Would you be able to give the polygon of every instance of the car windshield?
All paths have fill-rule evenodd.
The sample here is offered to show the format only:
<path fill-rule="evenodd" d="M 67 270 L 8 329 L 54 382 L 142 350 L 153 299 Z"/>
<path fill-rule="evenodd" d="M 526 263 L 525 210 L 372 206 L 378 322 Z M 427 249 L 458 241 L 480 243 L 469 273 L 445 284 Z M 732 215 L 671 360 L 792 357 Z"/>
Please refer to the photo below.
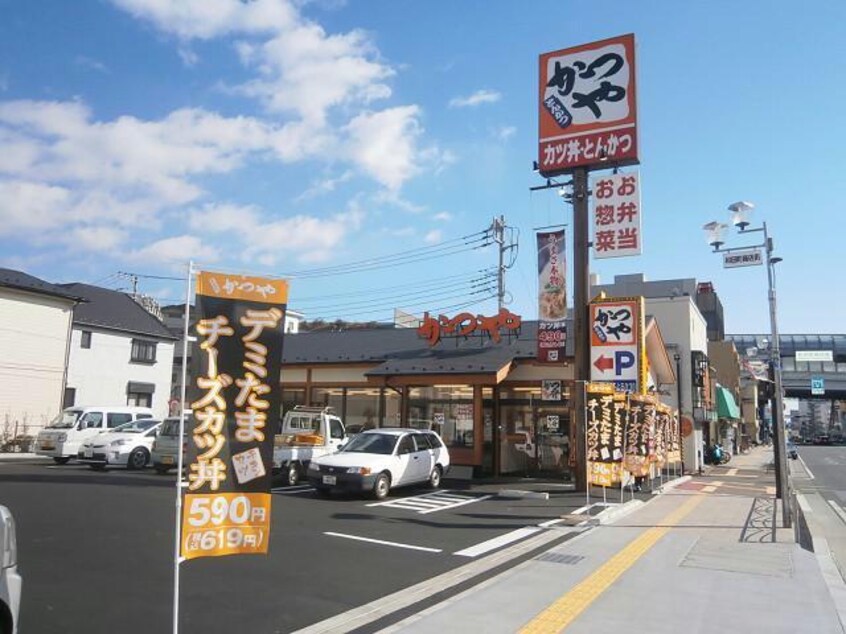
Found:
<path fill-rule="evenodd" d="M 118 433 L 140 433 L 148 430 L 160 422 L 152 419 L 140 419 L 135 421 L 123 424 L 113 429 L 112 431 Z"/>
<path fill-rule="evenodd" d="M 363 433 L 351 438 L 341 451 L 348 453 L 367 453 L 387 455 L 392 454 L 397 441 L 397 436 L 380 433 Z"/>
<path fill-rule="evenodd" d="M 81 410 L 67 410 L 58 414 L 48 426 L 48 428 L 52 428 L 65 429 L 73 427 L 81 414 Z"/>
<path fill-rule="evenodd" d="M 159 432 L 159 436 L 178 437 L 179 433 L 180 422 L 180 418 L 171 418 L 165 420 Z M 189 432 L 193 423 L 193 416 L 185 416 L 185 427 L 186 433 Z"/>

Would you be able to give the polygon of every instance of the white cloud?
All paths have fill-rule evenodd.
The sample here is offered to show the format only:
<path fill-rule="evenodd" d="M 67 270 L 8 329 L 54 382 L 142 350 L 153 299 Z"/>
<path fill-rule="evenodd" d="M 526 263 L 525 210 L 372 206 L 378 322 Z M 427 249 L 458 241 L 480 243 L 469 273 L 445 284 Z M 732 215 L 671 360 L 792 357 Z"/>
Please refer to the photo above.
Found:
<path fill-rule="evenodd" d="M 184 66 L 189 67 L 189 68 L 195 66 L 199 61 L 199 57 L 193 49 L 186 45 L 184 46 L 180 46 L 177 51 L 180 58 Z"/>
<path fill-rule="evenodd" d="M 187 235 L 182 235 L 159 240 L 137 250 L 131 252 L 128 257 L 132 260 L 145 263 L 151 266 L 170 265 L 186 262 L 192 259 L 202 263 L 209 263 L 217 261 L 220 257 L 218 250 L 207 242 L 195 236 Z"/>
<path fill-rule="evenodd" d="M 286 28 L 296 21 L 297 12 L 293 4 L 285 0 L 251 0 L 247 2 L 240 0 L 112 0 L 113 4 L 127 11 L 137 18 L 149 21 L 162 31 L 174 34 L 183 39 L 208 39 L 233 33 L 268 33 Z"/>
<path fill-rule="evenodd" d="M 103 63 L 95 59 L 83 55 L 79 55 L 74 59 L 74 63 L 78 66 L 105 74 L 109 74 L 110 72 L 109 68 Z"/>
<path fill-rule="evenodd" d="M 424 240 L 427 244 L 434 244 L 442 242 L 443 238 L 443 232 L 440 230 L 432 230 L 425 235 Z"/>
<path fill-rule="evenodd" d="M 420 168 L 416 162 L 418 137 L 423 133 L 418 118 L 421 110 L 416 106 L 403 106 L 380 111 L 363 113 L 354 118 L 348 125 L 346 130 L 351 138 L 350 149 L 351 157 L 363 170 L 389 189 L 396 190 Z"/>
<path fill-rule="evenodd" d="M 444 222 L 448 222 L 452 220 L 452 215 L 447 212 L 439 212 L 433 216 L 433 220 Z"/>
<path fill-rule="evenodd" d="M 257 258 L 265 266 L 273 265 L 292 255 L 304 262 L 320 262 L 329 260 L 347 234 L 359 230 L 365 214 L 354 207 L 345 213 L 338 213 L 326 219 L 302 214 L 283 218 L 269 218 L 256 207 L 226 204 L 220 205 L 210 204 L 189 213 L 189 226 L 196 232 L 211 236 L 227 235 L 230 239 L 230 251 L 233 247 L 231 240 L 238 240 L 237 249 L 245 263 Z"/>
<path fill-rule="evenodd" d="M 517 132 L 517 128 L 513 126 L 502 126 L 493 131 L 496 138 L 502 141 L 506 141 L 513 136 Z"/>
<path fill-rule="evenodd" d="M 456 97 L 450 100 L 449 106 L 453 108 L 460 107 L 474 107 L 482 104 L 498 102 L 501 98 L 500 92 L 484 89 L 477 91 L 470 95 L 465 97 Z"/>
<path fill-rule="evenodd" d="M 68 234 L 66 238 L 66 244 L 73 249 L 88 252 L 107 252 L 115 250 L 125 241 L 128 236 L 128 232 L 124 230 L 111 227 L 100 226 L 98 227 L 77 227 Z"/>

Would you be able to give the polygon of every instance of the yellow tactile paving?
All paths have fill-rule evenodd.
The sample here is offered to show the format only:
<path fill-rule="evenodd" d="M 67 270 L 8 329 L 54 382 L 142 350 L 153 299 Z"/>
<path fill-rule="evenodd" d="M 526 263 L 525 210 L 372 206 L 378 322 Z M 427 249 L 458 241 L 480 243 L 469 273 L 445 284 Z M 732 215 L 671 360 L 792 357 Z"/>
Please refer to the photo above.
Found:
<path fill-rule="evenodd" d="M 551 634 L 560 632 L 569 625 L 621 576 L 630 568 L 666 534 L 699 504 L 706 496 L 696 495 L 662 519 L 657 526 L 647 530 L 585 579 L 562 596 L 528 623 L 520 630 L 520 634 Z"/>

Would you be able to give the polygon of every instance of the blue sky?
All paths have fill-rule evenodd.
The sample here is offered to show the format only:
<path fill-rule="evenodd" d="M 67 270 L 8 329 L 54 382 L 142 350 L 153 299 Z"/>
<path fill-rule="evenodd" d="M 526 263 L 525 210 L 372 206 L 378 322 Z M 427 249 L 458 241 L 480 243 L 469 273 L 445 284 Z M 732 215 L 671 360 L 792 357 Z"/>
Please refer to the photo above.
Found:
<path fill-rule="evenodd" d="M 506 277 L 511 309 L 527 318 L 537 317 L 534 227 L 573 221 L 555 191 L 529 193 L 542 180 L 530 170 L 537 143 L 537 57 L 541 53 L 630 32 L 636 35 L 645 253 L 639 257 L 591 262 L 604 283 L 617 274 L 642 272 L 650 279 L 690 277 L 713 282 L 724 304 L 728 332 L 767 331 L 766 276 L 764 268 L 725 270 L 706 244 L 701 226 L 712 219 L 728 221 L 727 204 L 741 199 L 755 202 L 754 221 L 766 220 L 783 263 L 777 265 L 781 332 L 842 332 L 842 201 L 846 198 L 843 65 L 846 4 L 830 0 L 796 4 L 783 1 L 638 2 L 620 1 L 452 2 L 225 0 L 43 0 L 37 3 L 0 0 L 0 266 L 18 268 L 51 281 L 85 281 L 125 288 L 116 271 L 179 277 L 189 257 L 208 268 L 280 275 L 333 266 L 330 274 L 293 277 L 290 305 L 312 318 L 390 319 L 392 306 L 417 313 L 484 299 L 488 293 L 473 279 L 497 261 L 492 247 L 436 258 L 486 228 L 499 213 L 520 233 L 519 256 Z M 179 284 L 146 276 L 140 289 L 169 304 L 184 295 Z M 418 254 L 418 261 L 353 272 L 353 262 L 399 253 Z M 488 299 L 470 309 L 494 313 L 495 301 Z M 731 235 L 731 247 L 749 243 Z"/>

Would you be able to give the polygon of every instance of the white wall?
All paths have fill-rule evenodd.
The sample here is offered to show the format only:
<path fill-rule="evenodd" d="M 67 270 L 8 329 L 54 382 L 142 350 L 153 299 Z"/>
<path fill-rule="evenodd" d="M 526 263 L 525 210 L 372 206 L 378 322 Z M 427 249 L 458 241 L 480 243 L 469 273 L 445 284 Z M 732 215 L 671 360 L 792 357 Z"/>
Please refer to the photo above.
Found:
<path fill-rule="evenodd" d="M 156 362 L 152 364 L 130 362 L 132 338 L 153 340 L 142 336 L 134 337 L 128 334 L 74 325 L 72 334 L 67 387 L 76 388 L 75 405 L 104 405 L 125 406 L 127 402 L 127 385 L 130 381 L 156 384 L 155 391 L 152 397 L 152 408 L 156 417 L 165 417 L 168 413 L 168 401 L 170 396 L 174 350 L 174 341 L 157 341 Z M 83 330 L 92 332 L 90 349 L 81 348 L 81 334 Z"/>
<path fill-rule="evenodd" d="M 0 433 L 14 434 L 17 422 L 19 435 L 26 433 L 32 434 L 49 422 L 59 412 L 62 402 L 68 331 L 72 317 L 72 302 L 38 294 L 28 293 L 2 288 L 0 292 Z"/>
<path fill-rule="evenodd" d="M 681 405 L 678 409 L 686 416 L 693 419 L 691 384 L 692 379 L 691 352 L 696 351 L 707 353 L 707 323 L 689 295 L 670 298 L 646 298 L 646 313 L 653 316 L 657 321 L 666 344 L 669 348 L 670 357 L 675 369 L 673 353 L 677 351 L 680 355 Z M 702 434 L 700 424 L 694 424 L 694 432 L 684 442 L 684 456 L 685 468 L 692 471 L 698 470 L 699 466 L 698 458 L 701 451 Z M 678 400 L 674 389 L 673 394 L 662 401 L 675 406 Z M 672 344 L 676 346 L 673 351 Z"/>

